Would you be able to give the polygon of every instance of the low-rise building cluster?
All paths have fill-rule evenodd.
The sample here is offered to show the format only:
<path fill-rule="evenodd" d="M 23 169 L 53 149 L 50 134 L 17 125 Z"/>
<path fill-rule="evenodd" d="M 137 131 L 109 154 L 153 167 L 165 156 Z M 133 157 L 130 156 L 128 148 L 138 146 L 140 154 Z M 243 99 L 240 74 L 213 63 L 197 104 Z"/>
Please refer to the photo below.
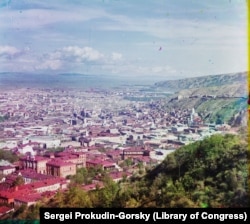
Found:
<path fill-rule="evenodd" d="M 109 173 L 111 178 L 115 181 L 121 181 L 125 176 L 129 177 L 136 172 L 141 165 L 149 167 L 153 167 L 164 159 L 166 152 L 171 152 L 186 144 L 202 139 L 215 133 L 233 131 L 232 127 L 225 125 L 205 124 L 194 108 L 189 110 L 179 110 L 173 109 L 169 110 L 164 108 L 164 100 L 150 101 L 131 101 L 127 99 L 128 90 L 106 91 L 85 91 L 50 89 L 19 89 L 15 91 L 0 91 L 0 116 L 2 120 L 0 128 L 0 150 L 13 152 L 21 159 L 16 163 L 9 163 L 5 161 L 0 161 L 0 202 L 16 206 L 23 204 L 30 205 L 35 203 L 45 197 L 52 197 L 57 191 L 66 189 L 70 181 L 69 177 L 76 175 L 77 169 L 84 168 L 99 167 Z M 96 189 L 96 185 L 103 187 L 102 181 L 95 177 L 92 183 L 82 186 L 86 191 Z M 131 92 L 131 95 L 138 97 L 145 97 L 145 93 Z M 20 186 L 15 183 L 18 177 L 22 177 L 24 181 Z"/>

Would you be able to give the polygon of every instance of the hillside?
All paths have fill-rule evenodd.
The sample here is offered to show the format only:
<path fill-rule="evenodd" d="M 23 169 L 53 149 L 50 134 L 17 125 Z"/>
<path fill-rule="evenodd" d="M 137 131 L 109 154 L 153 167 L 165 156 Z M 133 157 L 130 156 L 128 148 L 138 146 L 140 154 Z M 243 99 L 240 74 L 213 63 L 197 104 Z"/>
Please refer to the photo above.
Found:
<path fill-rule="evenodd" d="M 175 90 L 175 93 L 166 99 L 164 106 L 166 110 L 176 109 L 187 110 L 195 109 L 205 122 L 209 122 L 213 123 L 218 121 L 227 123 L 233 126 L 247 125 L 247 97 L 248 93 L 247 86 L 247 72 L 241 72 L 241 73 L 217 75 L 198 77 L 176 80 L 172 80 L 156 83 L 153 88 L 157 89 L 157 91 Z"/>
<path fill-rule="evenodd" d="M 195 98 L 191 98 L 188 96 L 184 97 L 167 99 L 164 106 L 166 110 L 170 110 L 173 108 L 177 109 L 186 110 L 184 109 L 190 110 L 195 107 L 195 110 L 205 122 L 216 123 L 224 122 L 232 126 L 247 126 L 247 98 L 234 98 L 226 97 L 216 98 L 202 97 L 202 96 Z M 220 122 L 217 121 L 220 120 Z"/>
<path fill-rule="evenodd" d="M 192 205 L 191 200 L 196 206 L 207 207 L 246 207 L 249 205 L 248 188 L 249 181 L 247 161 L 247 142 L 237 136 L 229 135 L 222 136 L 220 135 L 215 135 L 207 139 L 183 147 L 168 155 L 163 163 L 147 174 L 146 181 L 152 186 L 157 183 L 160 189 L 166 192 L 165 198 L 161 199 L 160 206 L 171 206 L 171 204 L 177 206 L 185 206 L 185 201 L 187 206 Z M 171 202 L 168 197 L 170 186 L 163 181 L 166 180 L 172 180 L 172 189 L 176 188 L 176 196 L 174 202 Z M 184 203 L 182 205 L 178 203 L 178 197 L 180 202 Z M 154 203 L 160 203 L 157 199 Z M 182 200 L 180 197 L 181 193 L 183 196 Z"/>
<path fill-rule="evenodd" d="M 154 84 L 154 87 L 158 89 L 164 89 L 178 91 L 185 89 L 202 89 L 210 87 L 217 87 L 221 88 L 221 86 L 225 87 L 224 91 L 227 89 L 226 86 L 230 85 L 234 85 L 234 88 L 240 90 L 238 86 L 245 86 L 245 91 L 247 86 L 243 84 L 247 84 L 247 72 L 240 72 L 238 73 L 223 74 L 217 75 L 213 75 L 197 77 L 181 79 L 177 80 L 170 80 L 158 82 Z M 217 88 L 213 88 L 213 90 L 220 90 Z"/>

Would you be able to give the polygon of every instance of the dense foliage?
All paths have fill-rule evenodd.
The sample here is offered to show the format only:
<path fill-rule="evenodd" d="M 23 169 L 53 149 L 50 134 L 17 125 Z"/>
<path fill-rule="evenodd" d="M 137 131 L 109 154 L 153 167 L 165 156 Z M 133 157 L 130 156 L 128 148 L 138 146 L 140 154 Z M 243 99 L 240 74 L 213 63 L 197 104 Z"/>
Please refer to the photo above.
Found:
<path fill-rule="evenodd" d="M 0 160 L 6 160 L 12 163 L 18 161 L 18 159 L 19 159 L 17 155 L 12 153 L 11 151 L 7 151 L 7 150 L 0 149 Z"/>
<path fill-rule="evenodd" d="M 163 179 L 171 180 L 174 186 L 180 189 L 177 194 L 182 194 L 182 199 L 185 197 L 193 202 L 195 206 L 216 207 L 246 207 L 248 204 L 248 184 L 247 143 L 237 136 L 231 135 L 213 135 L 213 136 L 202 141 L 199 141 L 181 148 L 168 156 L 161 165 L 147 175 L 147 180 L 153 185 L 160 178 L 162 186 L 160 184 L 160 189 L 168 192 Z M 171 206 L 171 201 L 169 205 L 164 198 L 161 202 L 157 201 L 156 206 Z"/>

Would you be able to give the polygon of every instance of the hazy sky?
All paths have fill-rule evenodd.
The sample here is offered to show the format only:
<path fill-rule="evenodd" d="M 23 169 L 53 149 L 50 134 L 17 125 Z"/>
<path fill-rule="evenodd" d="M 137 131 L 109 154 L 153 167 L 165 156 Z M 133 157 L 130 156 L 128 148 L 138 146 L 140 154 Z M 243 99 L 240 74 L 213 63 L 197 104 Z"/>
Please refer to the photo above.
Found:
<path fill-rule="evenodd" d="M 121 75 L 142 77 L 151 76 L 169 79 L 170 78 L 237 72 L 247 70 L 247 13 L 245 0 L 138 0 L 0 0 L 0 72 L 13 71 L 40 73 L 51 72 L 55 73 L 68 72 L 74 72 L 86 74 Z"/>

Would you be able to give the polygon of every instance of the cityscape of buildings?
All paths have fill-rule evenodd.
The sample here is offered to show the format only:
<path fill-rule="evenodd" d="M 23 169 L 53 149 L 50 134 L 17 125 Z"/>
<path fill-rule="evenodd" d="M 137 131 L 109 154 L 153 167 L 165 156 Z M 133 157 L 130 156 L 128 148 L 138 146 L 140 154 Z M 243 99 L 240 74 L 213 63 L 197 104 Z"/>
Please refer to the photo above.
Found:
<path fill-rule="evenodd" d="M 102 90 L 44 89 L 20 88 L 22 89 L 0 91 L 0 117 L 5 118 L 0 124 L 0 150 L 13 152 L 20 158 L 17 162 L 11 163 L 5 160 L 0 160 L 0 203 L 10 205 L 9 211 L 23 204 L 29 206 L 36 203 L 43 198 L 49 198 L 54 196 L 58 190 L 66 190 L 70 182 L 70 176 L 74 176 L 79 168 L 99 167 L 107 172 L 113 180 L 117 182 L 136 174 L 141 167 L 150 169 L 158 164 L 170 153 L 182 146 L 205 138 L 216 133 L 233 133 L 235 129 L 226 124 L 206 124 L 193 108 L 189 110 L 174 110 L 168 111 L 160 107 L 162 101 L 130 101 L 126 97 L 130 95 L 138 97 L 145 97 L 148 93 L 137 92 L 131 89 L 121 89 L 106 91 Z M 83 190 L 89 191 L 104 185 L 98 176 L 88 184 L 82 185 Z M 21 175 L 25 184 L 15 185 L 16 181 Z M 7 206 L 1 206 L 0 211 L 4 210 Z M 125 163 L 128 159 L 131 163 Z"/>

